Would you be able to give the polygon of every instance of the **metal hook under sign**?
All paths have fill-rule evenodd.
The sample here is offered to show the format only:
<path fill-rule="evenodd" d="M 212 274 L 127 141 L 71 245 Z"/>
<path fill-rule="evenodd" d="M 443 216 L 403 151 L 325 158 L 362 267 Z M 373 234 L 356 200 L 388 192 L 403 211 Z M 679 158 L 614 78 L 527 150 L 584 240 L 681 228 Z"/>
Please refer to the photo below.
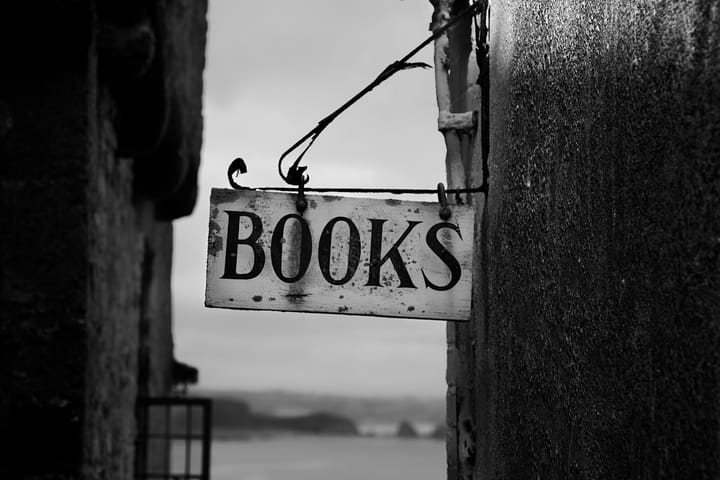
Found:
<path fill-rule="evenodd" d="M 437 187 L 438 200 L 441 206 L 439 214 L 440 218 L 444 220 L 448 220 L 452 214 L 451 210 L 448 205 L 446 192 L 444 184 L 440 182 Z"/>

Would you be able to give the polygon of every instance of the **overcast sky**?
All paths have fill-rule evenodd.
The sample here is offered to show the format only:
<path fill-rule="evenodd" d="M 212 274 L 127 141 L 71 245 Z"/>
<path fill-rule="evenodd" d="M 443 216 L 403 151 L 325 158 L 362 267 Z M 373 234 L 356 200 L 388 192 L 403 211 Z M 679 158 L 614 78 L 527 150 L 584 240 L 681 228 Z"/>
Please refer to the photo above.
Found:
<path fill-rule="evenodd" d="M 390 62 L 398 59 L 427 37 L 432 8 L 428 0 L 320 0 L 290 1 L 210 0 L 204 107 L 205 128 L 198 203 L 192 216 L 176 221 L 173 283 L 176 358 L 200 368 L 200 387 L 230 389 L 279 389 L 342 394 L 395 396 L 414 395 L 440 397 L 445 395 L 445 323 L 436 321 L 207 309 L 203 305 L 204 299 L 209 193 L 211 187 L 228 187 L 225 174 L 229 162 L 238 155 L 247 161 L 249 172 L 239 181 L 250 186 L 282 185 L 276 166 L 279 155 L 325 116 L 371 81 Z M 397 186 L 431 188 L 444 178 L 444 145 L 436 127 L 437 110 L 432 70 L 417 70 L 400 72 L 352 107 L 322 134 L 303 162 L 310 167 L 311 186 Z M 412 60 L 432 63 L 432 45 Z"/>

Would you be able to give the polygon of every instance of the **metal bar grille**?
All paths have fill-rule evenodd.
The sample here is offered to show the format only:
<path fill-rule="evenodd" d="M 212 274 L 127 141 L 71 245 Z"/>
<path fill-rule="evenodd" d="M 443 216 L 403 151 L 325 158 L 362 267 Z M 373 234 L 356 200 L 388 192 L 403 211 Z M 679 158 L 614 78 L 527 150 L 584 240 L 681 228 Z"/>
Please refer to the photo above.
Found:
<path fill-rule="evenodd" d="M 135 480 L 210 480 L 210 460 L 212 433 L 212 400 L 207 398 L 177 397 L 138 398 L 136 415 L 137 425 L 135 464 Z"/>

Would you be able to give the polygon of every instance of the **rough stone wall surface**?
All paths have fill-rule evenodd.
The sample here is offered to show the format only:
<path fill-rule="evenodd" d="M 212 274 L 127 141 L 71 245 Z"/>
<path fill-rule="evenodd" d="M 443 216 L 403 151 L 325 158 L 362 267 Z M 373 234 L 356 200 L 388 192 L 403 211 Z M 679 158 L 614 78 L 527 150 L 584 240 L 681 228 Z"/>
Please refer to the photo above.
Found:
<path fill-rule="evenodd" d="M 173 383 L 172 372 L 173 348 L 171 310 L 171 302 L 172 226 L 169 222 L 147 221 L 153 218 L 146 214 L 152 211 L 151 205 L 146 204 L 140 208 L 142 222 L 145 234 L 142 268 L 141 312 L 139 324 L 138 377 L 138 396 L 143 397 L 166 397 L 172 391 Z M 162 472 L 168 469 L 169 453 L 162 442 L 151 442 L 147 447 L 147 472 Z M 165 415 L 155 415 L 151 413 L 148 418 L 150 431 L 165 431 Z"/>
<path fill-rule="evenodd" d="M 139 395 L 144 396 L 164 396 L 173 388 L 172 368 L 173 352 L 171 297 L 171 273 L 173 246 L 173 231 L 171 223 L 154 221 L 144 226 L 145 235 L 142 280 L 140 334 L 139 373 Z"/>
<path fill-rule="evenodd" d="M 91 186 L 88 193 L 91 228 L 89 263 L 90 272 L 86 403 L 84 475 L 93 479 L 132 478 L 135 434 L 135 403 L 138 396 L 166 396 L 171 392 L 173 347 L 171 325 L 170 271 L 172 255 L 172 223 L 155 221 L 153 204 L 145 201 L 133 201 L 133 159 L 118 157 L 115 133 L 112 122 L 112 100 L 104 90 L 99 98 L 98 115 L 99 122 L 98 149 L 90 166 Z M 155 452 L 155 472 L 163 471 L 164 459 L 162 452 Z"/>
<path fill-rule="evenodd" d="M 156 148 L 151 151 L 139 152 L 135 166 L 135 190 L 156 202 L 156 216 L 164 221 L 191 214 L 197 194 L 197 171 L 199 167 L 202 138 L 202 108 L 203 74 L 205 59 L 205 41 L 207 0 L 155 0 L 156 14 L 159 18 L 156 31 L 158 53 L 161 58 L 159 80 L 162 87 L 144 88 L 136 96 L 137 110 L 133 122 L 146 115 L 148 102 L 156 102 L 155 98 L 162 96 L 165 126 L 163 135 Z M 148 76 L 152 78 L 152 71 Z"/>
<path fill-rule="evenodd" d="M 35 14 L 36 2 L 0 6 L 0 99 L 2 113 L 0 140 L 0 347 L 0 478 L 71 478 L 78 474 L 81 460 L 85 378 L 87 310 L 86 295 L 88 276 L 86 257 L 89 229 L 86 206 L 88 152 L 90 147 L 92 120 L 87 113 L 94 92 L 88 80 L 91 67 L 87 47 L 91 34 L 87 27 L 90 15 L 87 2 L 72 1 L 54 7 L 46 4 L 48 17 Z M 33 29 L 17 27 L 13 22 L 33 24 Z M 79 26 L 65 32 L 62 24 Z"/>
<path fill-rule="evenodd" d="M 89 249 L 87 262 L 89 270 L 87 334 L 88 344 L 86 373 L 83 474 L 92 479 L 130 479 L 133 472 L 135 421 L 134 409 L 138 386 L 137 377 L 137 354 L 139 343 L 139 324 L 141 312 L 141 271 L 143 255 L 143 233 L 137 224 L 135 209 L 132 202 L 132 159 L 116 157 L 116 145 L 110 112 L 112 102 L 101 89 L 97 104 L 98 132 L 89 165 L 88 212 L 90 227 Z"/>
<path fill-rule="evenodd" d="M 488 292 L 481 301 L 486 311 L 477 318 L 488 334 L 481 342 L 489 357 L 476 367 L 490 379 L 475 414 L 483 448 L 464 474 L 497 479 L 720 478 L 720 16 L 720 2 L 707 0 L 609 0 L 601 2 L 570 0 L 501 0 L 493 2 L 491 22 L 491 117 L 490 190 L 484 222 Z"/>
<path fill-rule="evenodd" d="M 159 2 L 157 11 L 147 2 L 112 2 L 81 0 L 53 3 L 30 0 L 26 2 L 0 2 L 0 252 L 0 480 L 132 479 L 134 474 L 135 404 L 138 395 L 166 396 L 172 388 L 172 348 L 170 282 L 172 227 L 169 219 L 192 210 L 202 128 L 201 99 L 206 2 Z M 143 136 L 127 129 L 127 104 L 142 105 L 151 121 L 175 114 L 174 123 L 156 122 L 162 147 L 154 154 L 169 167 L 162 170 L 178 185 L 159 199 L 138 192 L 138 154 L 121 156 L 120 134 Z M 146 71 L 135 59 L 151 61 L 162 86 L 134 79 Z M 106 23 L 99 11 L 112 6 L 121 26 Z M 155 110 L 142 102 L 151 97 L 170 100 Z M 160 54 L 153 56 L 154 35 L 162 36 Z M 155 34 L 149 33 L 147 16 L 152 9 Z"/>

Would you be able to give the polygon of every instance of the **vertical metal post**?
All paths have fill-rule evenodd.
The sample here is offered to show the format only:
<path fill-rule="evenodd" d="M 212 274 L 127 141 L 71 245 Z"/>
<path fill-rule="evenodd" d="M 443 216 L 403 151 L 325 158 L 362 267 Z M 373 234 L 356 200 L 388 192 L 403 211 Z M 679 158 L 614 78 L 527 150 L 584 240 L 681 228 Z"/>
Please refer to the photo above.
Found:
<path fill-rule="evenodd" d="M 205 402 L 203 429 L 203 447 L 202 476 L 203 480 L 210 480 L 211 456 L 212 432 L 212 401 L 208 399 Z"/>
<path fill-rule="evenodd" d="M 172 449 L 171 426 L 171 403 L 165 403 L 165 443 L 165 460 L 166 464 L 164 470 L 166 472 L 170 472 L 172 468 Z"/>
<path fill-rule="evenodd" d="M 143 401 L 139 398 L 136 408 L 137 428 L 135 458 L 135 467 L 134 478 L 138 480 L 147 480 L 147 474 L 148 426 L 148 416 L 147 407 Z"/>
<path fill-rule="evenodd" d="M 192 466 L 191 460 L 192 450 L 193 435 L 192 424 L 192 413 L 193 405 L 189 403 L 186 407 L 186 418 L 185 441 L 185 477 L 189 479 L 189 476 L 192 472 L 191 468 Z"/>

